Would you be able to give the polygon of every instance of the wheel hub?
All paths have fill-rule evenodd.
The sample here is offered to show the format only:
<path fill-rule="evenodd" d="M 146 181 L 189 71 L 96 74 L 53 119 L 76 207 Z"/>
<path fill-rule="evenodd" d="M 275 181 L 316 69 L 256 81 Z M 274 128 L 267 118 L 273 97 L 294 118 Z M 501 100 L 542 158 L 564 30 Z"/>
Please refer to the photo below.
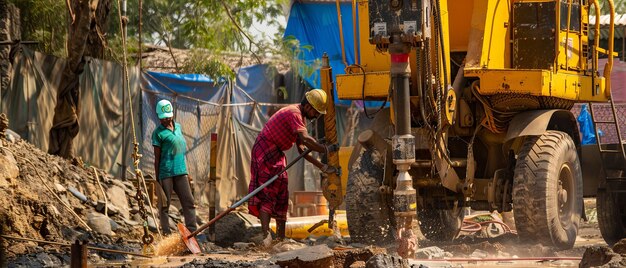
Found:
<path fill-rule="evenodd" d="M 562 183 L 560 181 L 559 184 L 559 188 L 558 192 L 559 200 L 560 207 L 562 207 L 567 203 L 568 197 L 567 193 L 568 194 L 567 190 L 562 187 Z"/>
<path fill-rule="evenodd" d="M 557 189 L 557 195 L 559 215 L 561 220 L 561 224 L 565 225 L 566 223 L 570 221 L 570 218 L 573 212 L 572 203 L 570 201 L 573 197 L 570 196 L 573 185 L 573 176 L 570 168 L 567 163 L 566 163 L 561 166 L 559 177 Z"/>

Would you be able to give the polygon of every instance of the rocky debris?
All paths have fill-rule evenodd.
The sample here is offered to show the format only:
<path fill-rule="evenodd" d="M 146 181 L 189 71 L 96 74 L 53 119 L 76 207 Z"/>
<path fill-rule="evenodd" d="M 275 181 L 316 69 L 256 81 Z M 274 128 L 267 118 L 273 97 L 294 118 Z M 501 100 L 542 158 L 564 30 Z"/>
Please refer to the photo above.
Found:
<path fill-rule="evenodd" d="M 0 188 L 11 187 L 15 186 L 16 182 L 15 180 L 18 176 L 20 172 L 15 159 L 12 153 L 4 148 L 0 148 Z"/>
<path fill-rule="evenodd" d="M 111 185 L 106 192 L 110 203 L 117 208 L 122 215 L 123 218 L 130 218 L 129 211 L 130 209 L 129 204 L 125 190 L 121 187 L 117 185 Z"/>
<path fill-rule="evenodd" d="M 198 259 L 194 259 L 194 260 L 182 266 L 184 268 L 197 268 L 201 267 L 216 268 L 228 268 L 243 267 L 266 268 L 264 267 L 271 268 L 279 268 L 282 267 L 270 261 L 265 260 L 247 261 L 234 261 L 234 262 L 223 260 L 218 260 L 210 258 L 205 260 Z"/>
<path fill-rule="evenodd" d="M 333 261 L 334 267 L 365 267 L 365 263 L 373 256 L 380 253 L 384 253 L 387 251 L 385 249 L 376 247 L 366 247 L 364 248 L 346 248 L 338 249 L 334 250 L 334 259 Z"/>
<path fill-rule="evenodd" d="M 247 250 L 254 247 L 255 245 L 254 243 L 236 242 L 233 244 L 233 248 L 237 250 Z"/>
<path fill-rule="evenodd" d="M 446 257 L 450 257 L 454 256 L 451 253 L 447 252 L 440 248 L 435 246 L 431 246 L 433 247 L 422 248 L 418 249 L 415 254 L 415 258 L 422 259 L 438 259 Z"/>
<path fill-rule="evenodd" d="M 606 246 L 593 246 L 588 248 L 587 248 L 583 255 L 581 262 L 579 263 L 579 267 L 583 268 L 590 267 L 622 267 L 626 266 L 626 259 L 619 254 L 615 253 L 612 249 Z"/>
<path fill-rule="evenodd" d="M 626 255 L 626 238 L 623 239 L 614 244 L 612 250 L 616 253 L 623 255 Z"/>
<path fill-rule="evenodd" d="M 215 224 L 215 244 L 222 247 L 232 247 L 235 242 L 253 242 L 259 244 L 263 238 L 262 238 L 259 219 L 249 214 L 240 212 L 233 212 L 218 220 Z M 208 235 L 208 228 L 204 233 Z"/>
<path fill-rule="evenodd" d="M 111 224 L 110 219 L 106 216 L 102 214 L 96 212 L 92 212 L 88 214 L 87 221 L 88 225 L 95 231 L 101 234 L 108 235 L 112 235 Z"/>
<path fill-rule="evenodd" d="M 273 256 L 270 260 L 278 264 L 282 267 L 288 267 L 292 268 L 303 267 L 331 267 L 333 264 L 333 252 L 327 245 L 319 245 L 317 246 L 313 246 L 291 251 L 279 253 Z"/>
<path fill-rule="evenodd" d="M 489 253 L 485 251 L 479 249 L 475 249 L 470 256 L 472 258 L 479 258 L 477 259 L 487 258 L 489 255 Z"/>
<path fill-rule="evenodd" d="M 407 259 L 403 259 L 398 256 L 396 256 L 380 253 L 382 254 L 377 254 L 370 258 L 366 263 L 365 267 L 368 268 L 408 268 L 410 267 Z"/>
<path fill-rule="evenodd" d="M 291 239 L 285 239 L 285 240 L 278 243 L 273 246 L 272 245 L 271 253 L 278 253 L 291 251 L 301 249 L 307 247 L 307 245 L 296 241 Z"/>
<path fill-rule="evenodd" d="M 98 202 L 104 207 L 103 196 L 95 178 L 91 167 L 77 166 L 65 159 L 47 154 L 23 140 L 5 143 L 5 147 L 0 148 L 0 196 L 12 202 L 0 202 L 0 225 L 4 235 L 67 243 L 73 243 L 76 239 L 87 240 L 89 244 L 115 244 L 114 249 L 126 248 L 135 252 L 141 248 L 140 241 L 142 234 L 142 228 L 140 222 L 132 222 L 128 208 L 133 200 L 125 192 L 136 192 L 132 184 L 113 177 L 100 170 L 102 186 L 107 194 L 109 202 L 109 218 L 98 211 Z M 6 249 L 6 261 L 16 267 L 50 266 L 55 267 L 69 264 L 69 259 L 62 258 L 69 255 L 69 247 L 52 246 L 30 242 L 2 239 L 1 243 Z M 90 252 L 95 262 L 107 255 L 101 252 Z M 115 241 L 125 241 L 123 246 Z M 118 253 L 115 258 L 121 258 Z"/>

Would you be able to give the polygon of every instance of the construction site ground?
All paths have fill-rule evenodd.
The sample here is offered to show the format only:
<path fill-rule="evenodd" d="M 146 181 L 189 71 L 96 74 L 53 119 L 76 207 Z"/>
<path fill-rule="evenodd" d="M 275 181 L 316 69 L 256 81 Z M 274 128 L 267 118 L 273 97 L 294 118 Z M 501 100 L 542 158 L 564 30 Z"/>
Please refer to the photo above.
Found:
<path fill-rule="evenodd" d="M 578 267 L 582 257 L 583 268 L 587 265 L 626 265 L 626 239 L 614 246 L 615 254 L 606 244 L 601 236 L 596 218 L 595 198 L 585 198 L 585 207 L 588 220 L 581 222 L 575 246 L 571 249 L 561 250 L 534 243 L 521 243 L 514 233 L 506 233 L 494 238 L 482 238 L 478 235 L 467 235 L 450 242 L 433 242 L 421 238 L 416 259 L 401 260 L 394 255 L 393 245 L 382 247 L 352 243 L 349 237 L 311 237 L 301 240 L 288 240 L 265 247 L 260 246 L 259 228 L 253 217 L 241 212 L 230 214 L 216 224 L 215 242 L 201 242 L 203 253 L 193 255 L 187 252 L 174 256 L 140 257 L 95 250 L 88 250 L 88 261 L 91 267 L 411 267 L 470 267 L 489 266 L 534 267 L 545 266 Z M 17 267 L 52 267 L 69 266 L 71 258 L 70 247 L 23 240 L 30 239 L 70 244 L 78 240 L 87 241 L 91 246 L 137 253 L 142 253 L 143 221 L 134 197 L 136 193 L 135 182 L 114 177 L 78 161 L 73 162 L 48 154 L 21 140 L 2 140 L 3 145 L 0 149 L 0 194 L 3 200 L 0 204 L 0 223 L 2 235 L 0 253 L 0 266 Z M 158 245 L 159 237 L 154 222 L 150 217 L 148 226 Z M 199 218 L 206 222 L 208 218 L 208 208 L 198 207 Z M 171 214 L 172 221 L 181 220 L 180 213 L 174 209 Z M 105 196 L 109 206 L 104 206 Z"/>

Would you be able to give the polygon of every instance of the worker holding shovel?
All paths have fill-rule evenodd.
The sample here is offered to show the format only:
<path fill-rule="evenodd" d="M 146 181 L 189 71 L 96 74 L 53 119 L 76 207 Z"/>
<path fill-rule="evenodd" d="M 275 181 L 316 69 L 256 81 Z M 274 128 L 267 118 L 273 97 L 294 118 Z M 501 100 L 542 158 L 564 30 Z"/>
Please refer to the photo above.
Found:
<path fill-rule="evenodd" d="M 249 199 L 248 206 L 250 213 L 260 219 L 265 240 L 264 244 L 268 245 L 271 241 L 271 235 L 269 231 L 270 218 L 274 218 L 277 224 L 276 235 L 279 240 L 284 238 L 289 195 L 288 190 L 288 177 L 285 171 L 286 161 L 284 151 L 290 149 L 295 143 L 300 153 L 304 152 L 305 148 L 322 153 L 326 153 L 339 150 L 338 145 L 326 146 L 307 134 L 305 119 L 313 120 L 326 113 L 326 105 L 327 95 L 323 90 L 315 89 L 306 93 L 302 102 L 282 108 L 269 119 L 258 136 L 252 149 L 251 164 L 251 178 L 249 188 L 249 194 L 276 175 L 278 179 Z M 313 157 L 307 154 L 303 157 L 326 173 L 337 173 L 337 168 L 323 164 Z"/>
<path fill-rule="evenodd" d="M 187 150 L 185 140 L 182 133 L 181 125 L 173 121 L 173 108 L 171 103 L 167 100 L 160 100 L 156 106 L 156 112 L 160 122 L 152 134 L 152 142 L 154 150 L 155 160 L 155 174 L 165 195 L 165 200 L 159 198 L 160 218 L 161 227 L 165 235 L 169 235 L 170 233 L 168 210 L 170 205 L 172 190 L 175 191 L 181 203 L 184 217 L 185 225 L 189 230 L 193 231 L 197 229 L 196 220 L 196 214 L 194 202 L 185 161 L 185 155 Z"/>

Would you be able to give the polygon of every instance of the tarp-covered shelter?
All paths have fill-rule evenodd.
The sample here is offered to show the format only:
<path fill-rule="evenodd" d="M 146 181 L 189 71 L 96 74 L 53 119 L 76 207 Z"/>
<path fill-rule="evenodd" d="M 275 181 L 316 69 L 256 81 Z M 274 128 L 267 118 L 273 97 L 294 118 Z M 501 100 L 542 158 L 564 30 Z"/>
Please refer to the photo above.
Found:
<path fill-rule="evenodd" d="M 123 104 L 128 108 L 128 99 L 122 100 L 123 68 L 115 63 L 94 59 L 88 59 L 84 71 L 80 76 L 81 108 L 79 112 L 79 134 L 74 140 L 74 152 L 87 164 L 96 166 L 114 174 L 119 174 L 119 167 L 122 162 L 122 149 L 125 145 L 128 152 L 132 152 L 132 129 L 129 122 L 131 109 L 123 109 Z M 10 128 L 18 133 L 21 137 L 45 151 L 48 149 L 48 140 L 56 103 L 56 95 L 66 60 L 36 52 L 24 47 L 20 47 L 12 60 L 10 89 L 2 91 L 0 110 L 8 116 Z M 130 90 L 132 94 L 135 123 L 140 121 L 139 80 L 139 68 L 129 67 Z M 127 125 L 125 136 L 127 143 L 123 145 L 123 122 Z M 127 166 L 132 164 L 129 156 Z M 125 110 L 126 114 L 121 113 Z"/>
<path fill-rule="evenodd" d="M 143 127 L 143 143 L 144 153 L 143 170 L 152 175 L 154 156 L 151 143 L 151 134 L 159 122 L 154 111 L 155 103 L 161 99 L 168 99 L 173 103 L 175 110 L 175 120 L 182 125 L 188 147 L 187 160 L 189 172 L 195 183 L 194 191 L 198 200 L 202 203 L 208 202 L 210 151 L 210 138 L 212 133 L 218 133 L 217 154 L 216 183 L 218 204 L 221 209 L 225 209 L 235 201 L 247 194 L 250 177 L 250 160 L 251 150 L 257 135 L 272 113 L 286 104 L 276 104 L 277 96 L 275 88 L 276 70 L 264 64 L 245 67 L 238 70 L 235 82 L 223 80 L 216 81 L 204 75 L 188 74 L 173 74 L 153 72 L 145 72 L 142 77 L 143 105 L 142 115 L 144 120 Z M 289 170 L 291 191 L 305 189 L 303 181 L 304 163 L 300 162 Z M 288 159 L 295 158 L 295 150 L 287 154 Z"/>
<path fill-rule="evenodd" d="M 257 135 L 271 114 L 286 104 L 277 104 L 277 74 L 274 68 L 264 64 L 239 68 L 235 81 L 213 80 L 203 75 L 142 72 L 136 67 L 129 68 L 131 98 L 121 95 L 124 81 L 123 69 L 120 65 L 102 60 L 90 59 L 80 77 L 81 109 L 79 114 L 80 132 L 74 141 L 75 155 L 81 157 L 86 164 L 101 168 L 115 175 L 121 176 L 122 152 L 123 147 L 131 154 L 133 140 L 129 104 L 132 103 L 137 141 L 140 145 L 141 167 L 145 174 L 153 174 L 154 162 L 151 135 L 158 121 L 154 112 L 155 103 L 161 99 L 171 100 L 175 107 L 175 120 L 182 124 L 188 147 L 187 160 L 189 172 L 195 183 L 196 198 L 201 203 L 206 203 L 210 157 L 210 138 L 212 133 L 218 133 L 217 178 L 218 206 L 223 210 L 248 192 L 250 152 Z M 2 91 L 0 111 L 8 115 L 11 129 L 15 131 L 23 138 L 46 151 L 56 102 L 56 93 L 65 60 L 30 50 L 22 47 L 13 59 L 10 89 Z M 303 181 L 306 163 L 301 161 L 289 170 L 291 191 L 300 190 L 315 190 L 314 175 L 307 175 L 308 182 Z M 126 166 L 132 171 L 132 158 L 126 155 Z M 296 150 L 287 153 L 288 160 L 295 158 Z M 122 138 L 123 125 L 126 125 L 126 137 Z"/>

